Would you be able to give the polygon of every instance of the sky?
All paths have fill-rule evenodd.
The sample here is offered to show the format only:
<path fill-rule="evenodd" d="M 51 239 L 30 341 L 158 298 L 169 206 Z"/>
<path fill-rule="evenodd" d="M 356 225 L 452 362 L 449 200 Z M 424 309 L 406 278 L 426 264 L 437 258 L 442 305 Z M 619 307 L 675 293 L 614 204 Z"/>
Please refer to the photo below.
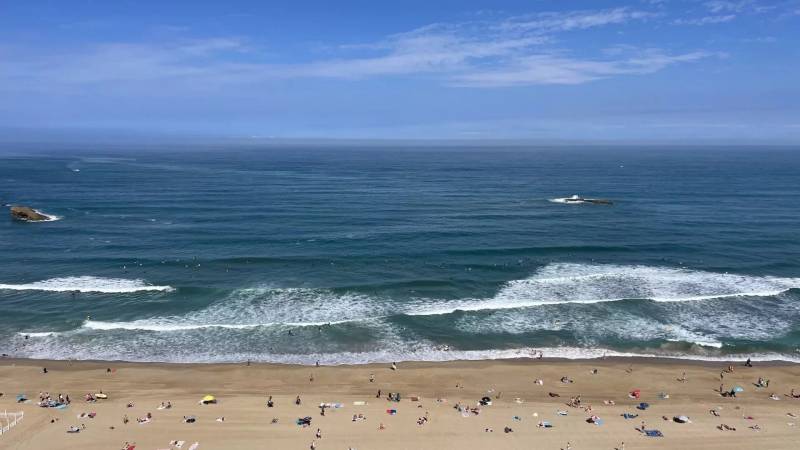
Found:
<path fill-rule="evenodd" d="M 109 133 L 232 137 L 244 139 L 510 139 L 583 142 L 624 141 L 637 142 L 800 143 L 800 0 L 647 0 L 613 1 L 522 0 L 287 1 L 80 1 L 0 0 L 0 137 Z"/>

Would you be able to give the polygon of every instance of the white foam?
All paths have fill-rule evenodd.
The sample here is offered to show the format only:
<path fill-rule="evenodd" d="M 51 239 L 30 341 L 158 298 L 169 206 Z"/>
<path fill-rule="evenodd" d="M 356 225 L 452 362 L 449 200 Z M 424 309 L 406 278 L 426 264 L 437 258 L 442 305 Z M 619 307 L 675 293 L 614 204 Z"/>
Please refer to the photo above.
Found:
<path fill-rule="evenodd" d="M 182 315 L 157 317 L 130 321 L 117 321 L 109 322 L 90 320 L 85 322 L 83 328 L 93 330 L 134 330 L 164 332 L 174 332 L 213 328 L 242 329 L 269 327 L 298 327 L 331 325 L 372 320 L 380 318 L 386 311 L 380 299 L 352 294 L 337 294 L 325 289 L 289 288 L 277 288 L 267 286 L 238 290 L 205 308 Z"/>
<path fill-rule="evenodd" d="M 53 336 L 59 333 L 52 331 L 48 331 L 46 332 L 21 332 L 17 333 L 18 335 L 23 336 L 27 336 L 33 338 L 44 337 Z"/>
<path fill-rule="evenodd" d="M 553 203 L 568 204 L 582 204 L 586 203 L 585 201 L 581 200 L 577 200 L 569 198 L 555 198 L 547 200 Z"/>
<path fill-rule="evenodd" d="M 323 365 L 340 365 L 418 361 L 431 362 L 466 360 L 472 361 L 481 360 L 524 359 L 536 358 L 541 351 L 545 358 L 557 358 L 575 360 L 585 360 L 616 357 L 672 358 L 682 360 L 713 361 L 729 361 L 751 359 L 755 361 L 782 361 L 800 363 L 800 357 L 777 353 L 727 354 L 702 353 L 698 354 L 681 354 L 667 351 L 623 352 L 600 348 L 566 347 L 525 347 L 489 350 L 445 350 L 438 346 L 425 343 L 400 343 L 388 341 L 379 349 L 355 352 L 309 353 L 282 353 L 248 352 L 228 353 L 196 346 L 188 349 L 177 349 L 159 356 L 144 353 L 127 344 L 113 345 L 98 348 L 84 345 L 69 346 L 62 342 L 56 342 L 61 346 L 54 346 L 52 342 L 37 346 L 29 345 L 13 356 L 40 359 L 62 359 L 67 355 L 74 360 L 115 360 L 147 362 L 198 363 L 228 363 L 249 360 L 260 362 L 312 365 L 318 362 Z"/>
<path fill-rule="evenodd" d="M 84 322 L 83 327 L 90 330 L 121 330 L 140 331 L 173 332 L 197 330 L 216 328 L 225 329 L 236 329 L 240 330 L 245 329 L 275 327 L 313 327 L 353 322 L 353 320 L 324 322 L 282 322 L 249 323 L 243 324 L 217 323 L 178 323 L 174 321 L 179 319 L 161 318 L 150 320 L 138 320 L 127 322 L 112 322 L 88 320 Z"/>
<path fill-rule="evenodd" d="M 72 277 L 54 278 L 36 282 L 23 284 L 0 284 L 0 290 L 8 290 L 25 291 L 29 290 L 53 292 L 80 292 L 103 293 L 130 293 L 144 291 L 156 291 L 169 292 L 175 289 L 169 286 L 156 286 L 147 284 L 145 281 L 137 279 L 106 278 L 89 276 L 81 276 L 79 277 Z"/>
<path fill-rule="evenodd" d="M 375 320 L 394 315 L 439 315 L 462 311 L 496 311 L 572 303 L 583 304 L 618 301 L 626 299 L 647 299 L 659 302 L 685 302 L 748 296 L 764 296 L 775 295 L 800 285 L 800 279 L 738 275 L 662 267 L 577 264 L 550 264 L 538 270 L 529 278 L 507 282 L 492 298 L 469 298 L 454 300 L 421 299 L 399 302 L 359 294 L 337 293 L 325 289 L 258 287 L 239 290 L 201 310 L 179 315 L 129 321 L 86 321 L 84 328 L 94 330 L 140 330 L 166 332 L 210 328 L 238 329 L 280 326 L 313 326 Z M 140 280 L 128 280 L 87 277 L 53 279 L 25 285 L 0 285 L 0 289 L 27 289 L 118 293 L 148 290 L 164 291 L 173 290 L 168 286 L 150 286 Z M 689 340 L 719 345 L 713 340 L 699 335 Z M 653 333 L 653 338 L 676 338 L 669 333 Z"/>
<path fill-rule="evenodd" d="M 522 308 L 565 303 L 580 303 L 584 304 L 619 301 L 629 299 L 644 299 L 660 302 L 685 302 L 748 296 L 760 297 L 777 295 L 793 288 L 800 288 L 800 278 L 782 278 L 776 277 L 739 275 L 663 267 L 583 264 L 560 263 L 545 266 L 527 279 L 510 281 L 491 299 L 464 299 L 446 302 L 419 302 L 418 308 L 404 313 L 410 315 L 426 315 L 447 314 L 457 311 L 474 311 Z"/>

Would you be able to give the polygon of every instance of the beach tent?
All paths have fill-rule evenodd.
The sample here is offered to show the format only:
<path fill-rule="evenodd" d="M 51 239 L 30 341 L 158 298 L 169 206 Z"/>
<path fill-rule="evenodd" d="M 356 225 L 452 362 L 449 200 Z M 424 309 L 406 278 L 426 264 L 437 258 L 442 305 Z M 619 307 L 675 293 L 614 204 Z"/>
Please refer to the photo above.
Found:
<path fill-rule="evenodd" d="M 632 398 L 639 399 L 641 395 L 641 391 L 638 389 L 634 389 L 636 390 L 631 391 L 629 395 Z"/>
<path fill-rule="evenodd" d="M 673 417 L 673 420 L 678 423 L 689 423 L 691 422 L 688 416 L 682 415 L 678 416 Z"/>
<path fill-rule="evenodd" d="M 202 404 L 213 404 L 217 403 L 217 399 L 212 395 L 207 395 L 203 397 L 201 401 Z"/>
<path fill-rule="evenodd" d="M 636 408 L 640 410 L 644 410 L 648 409 L 650 405 L 648 403 L 644 402 L 641 402 Z"/>

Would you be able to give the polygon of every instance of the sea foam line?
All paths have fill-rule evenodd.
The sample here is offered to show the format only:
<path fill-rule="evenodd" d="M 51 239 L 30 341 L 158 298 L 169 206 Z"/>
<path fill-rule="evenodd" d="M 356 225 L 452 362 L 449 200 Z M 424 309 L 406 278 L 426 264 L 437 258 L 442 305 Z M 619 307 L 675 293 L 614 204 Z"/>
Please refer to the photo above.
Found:
<path fill-rule="evenodd" d="M 88 276 L 80 276 L 78 277 L 70 277 L 54 278 L 31 283 L 17 284 L 0 284 L 0 290 L 30 291 L 63 292 L 106 293 L 106 294 L 117 293 L 129 293 L 145 291 L 153 291 L 170 292 L 175 290 L 170 286 L 161 286 L 149 285 L 144 280 L 134 279 L 107 278 Z"/>

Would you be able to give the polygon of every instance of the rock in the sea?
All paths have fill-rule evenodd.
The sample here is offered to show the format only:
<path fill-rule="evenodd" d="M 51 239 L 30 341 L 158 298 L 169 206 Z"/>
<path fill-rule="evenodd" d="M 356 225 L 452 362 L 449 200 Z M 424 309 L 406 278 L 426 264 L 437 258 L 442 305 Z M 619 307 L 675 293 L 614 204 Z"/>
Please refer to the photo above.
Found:
<path fill-rule="evenodd" d="M 44 221 L 51 220 L 49 216 L 42 214 L 38 212 L 32 208 L 23 206 L 13 206 L 10 208 L 10 212 L 13 218 L 20 220 L 29 221 Z"/>

